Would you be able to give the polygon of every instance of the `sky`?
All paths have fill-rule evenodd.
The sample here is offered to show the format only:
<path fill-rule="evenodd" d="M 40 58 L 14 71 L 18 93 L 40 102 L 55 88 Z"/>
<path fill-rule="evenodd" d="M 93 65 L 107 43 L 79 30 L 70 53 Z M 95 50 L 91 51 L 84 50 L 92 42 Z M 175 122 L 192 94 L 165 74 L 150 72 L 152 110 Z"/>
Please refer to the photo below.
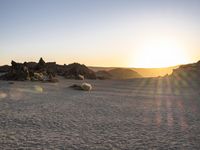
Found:
<path fill-rule="evenodd" d="M 0 0 L 0 64 L 9 64 L 12 59 L 20 62 L 27 61 L 38 61 L 41 56 L 47 61 L 55 61 L 59 64 L 78 62 L 89 66 L 130 67 L 140 67 L 145 68 L 164 67 L 195 62 L 200 60 L 200 0 Z"/>

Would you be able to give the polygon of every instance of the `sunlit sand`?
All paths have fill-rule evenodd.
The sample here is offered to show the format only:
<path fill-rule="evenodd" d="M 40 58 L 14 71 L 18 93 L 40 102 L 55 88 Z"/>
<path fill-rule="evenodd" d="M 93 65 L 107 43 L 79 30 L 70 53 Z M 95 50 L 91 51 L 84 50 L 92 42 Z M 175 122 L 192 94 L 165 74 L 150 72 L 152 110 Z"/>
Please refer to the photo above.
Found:
<path fill-rule="evenodd" d="M 157 79 L 141 79 L 119 80 L 86 80 L 93 85 L 94 89 L 89 92 L 74 90 L 68 87 L 74 83 L 78 84 L 82 82 L 77 80 L 68 80 L 60 78 L 60 83 L 23 82 L 14 82 L 14 84 L 10 84 L 6 81 L 0 81 L 0 149 L 12 148 L 31 149 L 43 148 L 44 149 L 137 149 L 163 149 L 167 148 L 176 149 L 197 149 L 200 147 L 199 142 L 200 129 L 199 131 L 200 115 L 199 91 L 198 87 L 188 88 L 177 88 L 164 85 Z"/>

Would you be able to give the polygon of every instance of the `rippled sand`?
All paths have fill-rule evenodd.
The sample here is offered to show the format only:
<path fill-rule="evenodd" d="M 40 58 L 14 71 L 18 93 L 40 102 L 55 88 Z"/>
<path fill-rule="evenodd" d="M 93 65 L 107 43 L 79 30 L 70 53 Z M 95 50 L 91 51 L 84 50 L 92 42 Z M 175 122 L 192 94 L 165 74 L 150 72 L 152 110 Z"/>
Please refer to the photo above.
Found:
<path fill-rule="evenodd" d="M 90 92 L 78 91 L 68 88 L 71 84 L 80 82 L 82 81 L 66 80 L 61 79 L 59 83 L 19 82 L 11 84 L 5 81 L 0 81 L 0 149 L 94 149 L 190 149 L 200 149 L 200 93 L 199 88 L 175 88 L 168 85 L 164 86 L 157 81 L 146 80 L 142 79 L 119 81 L 113 81 L 109 80 L 101 81 L 97 80 L 89 81 L 93 86 L 94 90 Z"/>

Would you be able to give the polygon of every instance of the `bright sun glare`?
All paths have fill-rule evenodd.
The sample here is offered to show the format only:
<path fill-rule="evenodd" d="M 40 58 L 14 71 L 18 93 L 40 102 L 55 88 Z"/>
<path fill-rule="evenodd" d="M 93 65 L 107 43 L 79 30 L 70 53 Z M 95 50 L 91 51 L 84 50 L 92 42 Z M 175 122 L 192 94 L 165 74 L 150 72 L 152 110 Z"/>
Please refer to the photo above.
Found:
<path fill-rule="evenodd" d="M 137 66 L 144 68 L 154 68 L 167 67 L 182 64 L 187 63 L 187 57 L 186 50 L 178 42 L 170 40 L 162 39 L 150 39 L 152 40 L 148 40 L 148 42 L 143 42 L 138 45 L 137 50 L 138 48 L 138 53 L 136 54 L 136 58 L 135 62 Z"/>

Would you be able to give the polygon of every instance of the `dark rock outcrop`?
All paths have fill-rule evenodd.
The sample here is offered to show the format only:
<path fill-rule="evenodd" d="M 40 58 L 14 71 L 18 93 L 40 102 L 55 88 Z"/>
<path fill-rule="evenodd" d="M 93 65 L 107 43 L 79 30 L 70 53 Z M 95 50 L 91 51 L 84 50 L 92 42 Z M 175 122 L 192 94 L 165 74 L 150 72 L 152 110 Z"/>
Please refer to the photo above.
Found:
<path fill-rule="evenodd" d="M 55 77 L 57 70 L 56 71 L 57 67 L 55 62 L 44 63 L 46 62 L 41 58 L 39 62 L 38 63 L 32 62 L 16 63 L 18 62 L 13 61 L 11 62 L 11 66 L 8 72 L 0 77 L 0 79 L 5 80 L 15 80 L 22 81 L 27 80 L 38 81 L 42 81 L 57 82 L 57 80 Z"/>
<path fill-rule="evenodd" d="M 70 64 L 65 67 L 65 71 L 64 74 L 65 78 L 70 79 L 79 79 L 79 75 L 81 75 L 85 77 L 83 78 L 90 79 L 96 79 L 96 75 L 95 72 L 90 69 L 84 65 L 82 65 L 78 63 L 72 63 L 74 64 Z"/>
<path fill-rule="evenodd" d="M 37 65 L 37 63 L 35 62 L 25 62 L 27 67 L 30 69 L 28 70 L 35 70 L 35 69 Z"/>
<path fill-rule="evenodd" d="M 57 73 L 57 67 L 56 62 L 49 62 L 45 64 L 46 70 L 47 73 L 53 75 L 53 77 L 55 77 Z"/>
<path fill-rule="evenodd" d="M 64 75 L 67 70 L 67 65 L 65 64 L 63 65 L 56 65 L 56 67 L 57 75 L 64 76 Z"/>
<path fill-rule="evenodd" d="M 2 73 L 9 72 L 11 68 L 11 66 L 7 65 L 2 65 L 4 66 L 0 66 L 0 73 Z"/>
<path fill-rule="evenodd" d="M 34 62 L 30 62 L 18 63 L 14 61 L 11 62 L 11 67 L 5 67 L 2 69 L 5 73 L 2 74 L 0 78 L 0 79 L 7 80 L 18 80 L 22 81 L 26 80 L 37 81 L 44 81 L 55 82 L 59 81 L 54 77 L 57 75 L 63 76 L 68 79 L 75 79 L 84 80 L 85 78 L 88 79 L 96 79 L 96 75 L 95 72 L 90 69 L 84 65 L 83 65 L 76 63 L 71 64 L 67 65 L 57 65 L 56 62 L 48 62 L 46 63 L 41 57 L 38 63 Z M 0 68 L 1 70 L 1 66 Z"/>
<path fill-rule="evenodd" d="M 35 69 L 38 70 L 44 70 L 46 66 L 45 61 L 44 62 L 43 58 L 40 58 L 39 62 L 37 63 L 39 64 L 37 64 Z"/>
<path fill-rule="evenodd" d="M 20 63 L 17 63 L 14 61 L 11 62 L 12 65 L 10 71 L 2 76 L 0 78 L 4 80 L 17 80 L 19 81 L 30 80 L 30 76 L 28 68 L 24 62 L 24 64 Z"/>

